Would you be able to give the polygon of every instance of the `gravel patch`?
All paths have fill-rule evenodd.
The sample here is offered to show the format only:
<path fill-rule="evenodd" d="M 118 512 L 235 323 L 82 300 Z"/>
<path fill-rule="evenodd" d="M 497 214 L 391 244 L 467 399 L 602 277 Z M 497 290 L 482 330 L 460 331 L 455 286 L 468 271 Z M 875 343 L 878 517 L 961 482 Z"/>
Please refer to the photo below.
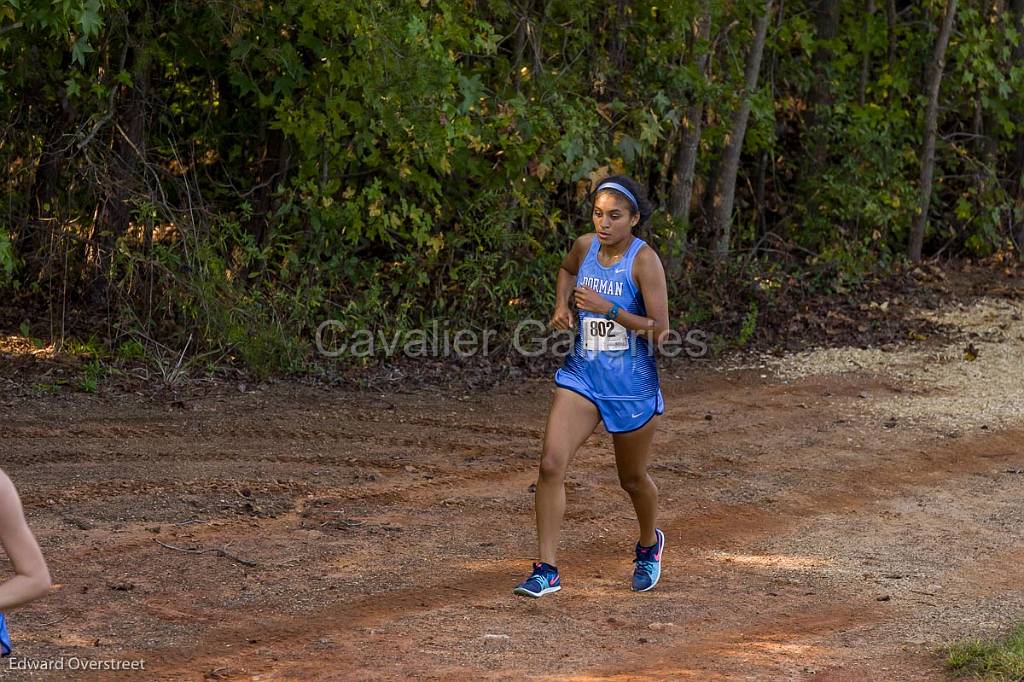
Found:
<path fill-rule="evenodd" d="M 902 389 L 896 395 L 872 397 L 864 403 L 864 412 L 888 419 L 944 429 L 973 428 L 1006 428 L 1024 422 L 1024 305 L 1017 301 L 983 297 L 969 304 L 957 303 L 936 311 L 919 311 L 919 318 L 955 327 L 960 331 L 954 342 L 937 348 L 904 347 L 887 350 L 880 348 L 839 348 L 813 349 L 783 357 L 763 356 L 760 365 L 772 371 L 785 382 L 809 377 L 851 373 L 870 374 L 899 385 Z"/>

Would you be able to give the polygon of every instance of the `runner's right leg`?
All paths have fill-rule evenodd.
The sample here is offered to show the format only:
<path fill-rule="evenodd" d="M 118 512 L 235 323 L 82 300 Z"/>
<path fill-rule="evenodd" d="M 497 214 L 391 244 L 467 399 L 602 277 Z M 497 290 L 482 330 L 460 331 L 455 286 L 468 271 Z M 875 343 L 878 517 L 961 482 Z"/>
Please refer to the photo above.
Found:
<path fill-rule="evenodd" d="M 570 458 L 595 429 L 601 418 L 596 406 L 582 395 L 566 389 L 556 388 L 547 423 L 535 497 L 535 503 L 540 561 L 556 566 L 556 555 L 558 538 L 565 507 L 564 479 Z"/>

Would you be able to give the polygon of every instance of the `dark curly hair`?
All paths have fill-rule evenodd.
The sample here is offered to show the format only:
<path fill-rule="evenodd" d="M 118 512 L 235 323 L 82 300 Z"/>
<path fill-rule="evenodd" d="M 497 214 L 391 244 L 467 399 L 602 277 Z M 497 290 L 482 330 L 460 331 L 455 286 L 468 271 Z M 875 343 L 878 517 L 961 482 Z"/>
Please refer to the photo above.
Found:
<path fill-rule="evenodd" d="M 597 183 L 596 188 L 605 183 L 612 182 L 623 186 L 633 194 L 637 202 L 637 209 L 635 209 L 631 201 L 620 191 L 610 188 L 592 192 L 589 198 L 592 203 L 596 199 L 598 194 L 607 192 L 629 205 L 630 215 L 636 215 L 639 211 L 640 218 L 638 222 L 633 228 L 634 233 L 650 218 L 654 211 L 654 206 L 647 197 L 644 188 L 633 179 L 623 175 L 613 175 L 604 178 Z"/>

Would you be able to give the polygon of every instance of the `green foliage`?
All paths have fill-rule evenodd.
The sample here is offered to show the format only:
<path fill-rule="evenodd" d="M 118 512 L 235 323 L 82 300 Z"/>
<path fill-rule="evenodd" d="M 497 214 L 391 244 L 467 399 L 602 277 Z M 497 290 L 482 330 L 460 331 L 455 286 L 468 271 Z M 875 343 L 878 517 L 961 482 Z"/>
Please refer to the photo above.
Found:
<path fill-rule="evenodd" d="M 1021 680 L 1024 676 L 1024 625 L 1019 625 L 1005 638 L 998 640 L 989 640 L 969 639 L 952 645 L 947 649 L 946 664 L 949 669 L 959 675 L 996 681 Z"/>
<path fill-rule="evenodd" d="M 23 30 L 27 35 L 36 34 L 57 42 L 56 49 L 69 49 L 72 60 L 80 66 L 85 66 L 87 56 L 95 51 L 92 42 L 98 37 L 103 26 L 102 12 L 112 3 L 104 3 L 99 0 L 5 0 L 0 6 L 0 19 Z M 6 30 L 0 37 L 0 54 L 7 52 L 16 53 L 22 46 L 16 37 L 8 36 Z"/>
<path fill-rule="evenodd" d="M 60 393 L 62 387 L 66 385 L 66 381 L 61 380 L 53 383 L 36 383 L 33 387 L 36 392 L 42 394 L 48 394 L 52 395 Z"/>
<path fill-rule="evenodd" d="M 718 265 L 710 284 L 705 254 L 711 238 L 701 210 L 740 99 L 743 70 L 761 1 L 633 0 L 622 3 L 493 3 L 446 0 L 151 3 L 134 0 L 0 0 L 0 105 L 10 115 L 0 145 L 8 218 L 0 232 L 0 288 L 39 295 L 59 289 L 79 303 L 105 296 L 122 332 L 148 339 L 145 346 L 120 347 L 118 356 L 157 358 L 176 378 L 193 362 L 235 358 L 260 374 L 305 369 L 315 328 L 326 318 L 388 337 L 444 319 L 456 326 L 509 330 L 523 317 L 547 319 L 559 260 L 577 235 L 590 230 L 584 196 L 598 177 L 620 170 L 636 177 L 662 207 L 671 193 L 675 159 L 692 104 L 704 105 L 693 210 L 686 221 L 658 212 L 644 233 L 667 261 L 693 265 L 670 281 L 673 315 L 693 324 L 719 320 L 728 337 L 747 344 L 769 312 L 763 291 L 746 281 L 752 259 L 771 269 L 810 269 L 815 286 L 834 286 L 901 255 L 917 203 L 925 69 L 929 64 L 938 2 L 901 18 L 892 37 L 882 9 L 869 16 L 863 4 L 842 3 L 838 35 L 819 40 L 811 0 L 788 3 L 774 16 L 747 130 L 737 189 L 733 261 Z M 1016 150 L 1024 136 L 1024 68 L 1013 58 L 1024 32 L 1018 17 L 964 5 L 949 49 L 927 251 L 985 255 L 1008 246 L 1008 229 L 1023 213 Z M 696 20 L 707 9 L 711 38 L 697 41 Z M 724 294 L 739 318 L 722 321 Z M 130 215 L 127 226 L 110 218 L 119 205 Z M 700 55 L 710 58 L 706 74 L 695 66 Z"/>
<path fill-rule="evenodd" d="M 751 340 L 757 327 L 758 315 L 758 307 L 756 302 L 751 302 L 748 310 L 744 318 L 735 343 L 736 346 L 742 348 Z"/>
<path fill-rule="evenodd" d="M 0 228 L 0 283 L 7 281 L 13 276 L 16 267 L 15 256 L 9 233 L 6 229 Z"/>
<path fill-rule="evenodd" d="M 106 373 L 104 368 L 97 357 L 86 366 L 81 375 L 78 386 L 83 392 L 93 393 L 97 392 L 101 382 Z"/>
<path fill-rule="evenodd" d="M 83 341 L 73 338 L 65 340 L 63 350 L 71 355 L 80 356 L 90 356 L 97 360 L 101 355 L 105 354 L 103 346 L 97 337 L 94 335 Z"/>
<path fill-rule="evenodd" d="M 19 331 L 20 335 L 30 341 L 35 348 L 43 348 L 48 344 L 40 338 L 32 336 L 30 326 L 26 320 L 19 324 Z"/>
<path fill-rule="evenodd" d="M 144 345 L 137 339 L 128 339 L 117 346 L 115 353 L 116 358 L 121 361 L 134 361 L 146 359 L 146 350 Z"/>

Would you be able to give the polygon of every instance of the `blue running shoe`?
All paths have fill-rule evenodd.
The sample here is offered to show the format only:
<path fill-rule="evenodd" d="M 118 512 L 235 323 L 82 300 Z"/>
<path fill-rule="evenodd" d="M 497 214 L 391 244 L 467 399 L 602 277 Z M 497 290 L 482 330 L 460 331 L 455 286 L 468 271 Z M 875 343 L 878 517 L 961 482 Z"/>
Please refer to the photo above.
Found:
<path fill-rule="evenodd" d="M 534 562 L 532 575 L 513 590 L 514 594 L 537 598 L 549 593 L 557 592 L 561 589 L 560 578 L 557 568 L 543 562 Z"/>
<path fill-rule="evenodd" d="M 10 636 L 8 631 L 5 617 L 3 613 L 0 613 L 0 656 L 5 657 L 10 656 L 12 651 L 12 646 Z"/>
<path fill-rule="evenodd" d="M 647 591 L 655 587 L 660 577 L 662 556 L 665 544 L 665 535 L 660 529 L 656 529 L 657 543 L 652 547 L 643 547 L 638 543 L 636 547 L 636 555 L 634 572 L 632 582 L 632 590 L 639 592 Z"/>

